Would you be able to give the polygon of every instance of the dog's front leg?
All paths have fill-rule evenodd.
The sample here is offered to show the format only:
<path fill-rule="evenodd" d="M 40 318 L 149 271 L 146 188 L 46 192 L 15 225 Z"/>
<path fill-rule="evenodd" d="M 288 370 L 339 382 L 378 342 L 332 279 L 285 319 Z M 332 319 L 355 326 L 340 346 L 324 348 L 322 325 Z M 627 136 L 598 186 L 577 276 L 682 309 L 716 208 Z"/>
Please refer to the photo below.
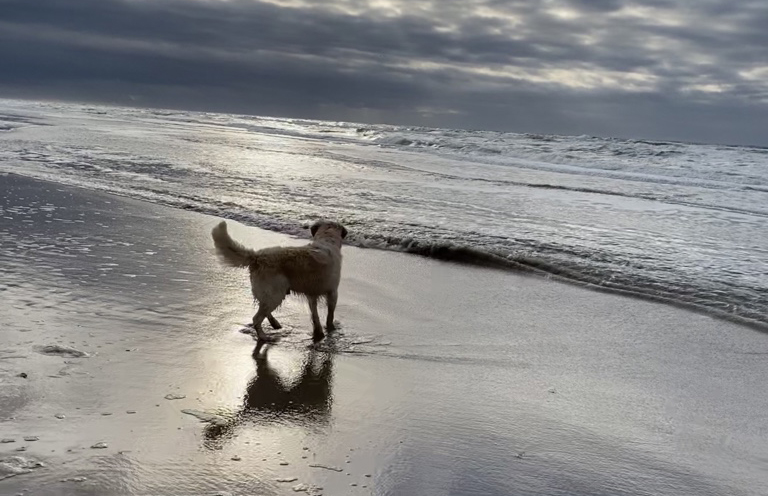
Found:
<path fill-rule="evenodd" d="M 324 336 L 324 334 L 320 320 L 318 312 L 318 298 L 315 296 L 308 296 L 308 301 L 311 313 L 312 322 L 313 328 L 313 339 L 317 341 L 321 340 Z"/>
<path fill-rule="evenodd" d="M 334 314 L 337 302 L 338 296 L 338 292 L 335 290 L 328 293 L 326 297 L 327 299 L 327 310 L 328 310 L 326 322 L 326 331 L 330 332 L 335 330 L 334 318 Z"/>

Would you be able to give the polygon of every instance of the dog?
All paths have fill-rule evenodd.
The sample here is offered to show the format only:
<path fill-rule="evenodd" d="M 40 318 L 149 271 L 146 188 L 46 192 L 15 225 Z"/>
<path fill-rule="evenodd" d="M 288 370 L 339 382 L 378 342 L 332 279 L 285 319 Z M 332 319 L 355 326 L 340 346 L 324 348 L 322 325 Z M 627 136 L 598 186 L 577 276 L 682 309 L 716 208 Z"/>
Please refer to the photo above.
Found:
<path fill-rule="evenodd" d="M 249 268 L 253 298 L 258 302 L 258 309 L 253 318 L 253 327 L 259 341 L 274 341 L 271 337 L 262 330 L 262 322 L 266 318 L 274 329 L 282 327 L 271 313 L 281 305 L 286 296 L 292 293 L 305 296 L 308 300 L 313 330 L 313 340 L 318 341 L 325 337 L 317 308 L 319 299 L 325 299 L 327 306 L 326 331 L 335 331 L 334 314 L 337 303 L 342 261 L 341 249 L 342 241 L 348 234 L 347 229 L 340 223 L 322 220 L 315 223 L 310 227 L 313 242 L 303 247 L 272 247 L 255 250 L 246 247 L 231 238 L 228 233 L 226 222 L 222 221 L 211 232 L 216 252 L 223 263 L 232 267 Z"/>

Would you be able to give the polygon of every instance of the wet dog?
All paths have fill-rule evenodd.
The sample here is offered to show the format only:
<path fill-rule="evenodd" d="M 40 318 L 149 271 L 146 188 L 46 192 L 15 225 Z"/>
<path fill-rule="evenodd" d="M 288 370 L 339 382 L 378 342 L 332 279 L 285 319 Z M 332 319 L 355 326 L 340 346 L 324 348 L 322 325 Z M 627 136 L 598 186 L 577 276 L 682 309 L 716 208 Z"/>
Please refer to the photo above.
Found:
<path fill-rule="evenodd" d="M 325 299 L 327 304 L 326 331 L 334 331 L 334 313 L 337 302 L 342 260 L 341 251 L 342 241 L 347 235 L 347 229 L 339 223 L 321 220 L 311 226 L 312 243 L 301 247 L 273 247 L 255 250 L 246 247 L 231 238 L 228 233 L 226 222 L 222 221 L 211 231 L 217 255 L 228 266 L 249 268 L 252 293 L 259 306 L 253 318 L 253 326 L 259 341 L 274 340 L 261 329 L 262 322 L 266 318 L 274 329 L 282 327 L 272 314 L 290 293 L 306 296 L 310 307 L 314 338 L 317 342 L 323 338 L 324 334 L 317 308 L 320 299 Z"/>

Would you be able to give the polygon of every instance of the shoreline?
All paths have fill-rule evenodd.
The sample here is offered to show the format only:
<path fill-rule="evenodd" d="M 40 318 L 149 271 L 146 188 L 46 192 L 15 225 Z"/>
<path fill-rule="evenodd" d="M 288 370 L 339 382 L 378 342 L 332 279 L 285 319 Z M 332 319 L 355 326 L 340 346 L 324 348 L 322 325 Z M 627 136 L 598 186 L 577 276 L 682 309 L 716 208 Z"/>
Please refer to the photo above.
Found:
<path fill-rule="evenodd" d="M 209 233 L 217 218 L 108 194 L 14 176 L 0 177 L 8 193 L 0 217 L 0 264 L 4 343 L 0 347 L 0 438 L 16 441 L 0 445 L 0 461 L 16 456 L 45 464 L 0 482 L 0 491 L 14 494 L 29 488 L 41 495 L 295 494 L 293 488 L 305 483 L 308 494 L 575 494 L 757 495 L 767 479 L 768 442 L 763 428 L 768 399 L 757 395 L 768 369 L 760 354 L 768 351 L 765 334 L 670 306 L 600 293 L 540 278 L 464 266 L 390 252 L 345 247 L 338 313 L 342 332 L 314 347 L 305 302 L 290 298 L 275 316 L 286 326 L 280 342 L 254 358 L 255 341 L 238 331 L 253 313 L 245 272 L 221 268 L 213 256 Z M 231 223 L 231 236 L 249 246 L 302 244 L 307 241 Z M 65 347 L 89 356 L 67 356 Z M 205 422 L 185 411 L 211 416 Z"/>
<path fill-rule="evenodd" d="M 449 244 L 427 245 L 401 240 L 396 243 L 387 242 L 385 246 L 378 245 L 368 238 L 365 243 L 359 243 L 353 246 L 358 249 L 400 253 L 472 268 L 486 268 L 523 276 L 529 275 L 605 294 L 629 297 L 651 302 L 659 303 L 740 325 L 759 332 L 768 333 L 768 320 L 763 321 L 692 301 L 681 300 L 679 295 L 657 291 L 649 292 L 621 283 L 597 283 L 593 276 L 579 278 L 571 268 L 559 267 L 537 260 L 528 260 L 524 257 L 511 258 L 498 253 L 479 250 L 469 247 Z M 237 222 L 250 227 L 283 235 L 296 239 L 304 239 L 305 230 L 279 223 L 268 222 L 252 225 L 253 219 L 246 215 L 230 214 L 222 217 L 215 209 L 202 207 L 196 205 L 165 203 L 161 201 L 153 201 L 135 194 L 96 190 L 71 182 L 53 183 L 90 192 L 97 192 L 161 207 L 191 212 Z M 36 181 L 48 181 L 30 176 L 10 172 L 6 174 Z"/>

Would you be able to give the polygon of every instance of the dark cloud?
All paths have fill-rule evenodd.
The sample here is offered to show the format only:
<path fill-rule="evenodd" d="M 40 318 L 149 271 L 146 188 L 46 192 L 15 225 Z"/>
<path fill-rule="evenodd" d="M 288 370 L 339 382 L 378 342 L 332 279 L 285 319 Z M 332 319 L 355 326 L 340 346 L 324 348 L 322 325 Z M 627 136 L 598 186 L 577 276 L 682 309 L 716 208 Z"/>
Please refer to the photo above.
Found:
<path fill-rule="evenodd" d="M 768 144 L 755 127 L 768 128 L 768 5 L 762 0 L 655 0 L 639 2 L 624 0 L 551 0 L 543 3 L 520 0 L 416 0 L 311 2 L 299 0 L 153 0 L 0 0 L 0 91 L 9 96 L 57 98 L 325 118 L 372 120 L 442 126 L 506 129 L 520 131 L 613 135 Z"/>
<path fill-rule="evenodd" d="M 621 0 L 567 0 L 567 4 L 568 4 L 579 11 L 590 12 L 588 13 L 597 12 L 611 12 L 619 10 L 622 8 L 625 2 Z"/>

